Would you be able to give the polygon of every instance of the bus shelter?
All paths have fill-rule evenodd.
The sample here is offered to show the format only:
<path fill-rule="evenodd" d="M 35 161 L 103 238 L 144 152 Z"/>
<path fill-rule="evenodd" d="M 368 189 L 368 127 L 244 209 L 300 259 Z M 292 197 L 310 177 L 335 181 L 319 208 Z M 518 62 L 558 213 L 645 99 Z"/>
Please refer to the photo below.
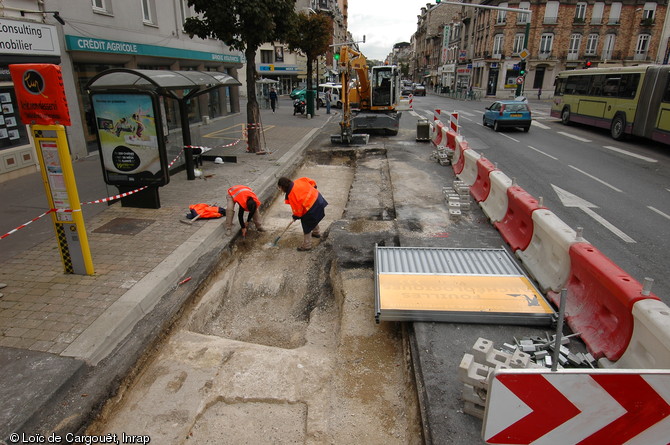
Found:
<path fill-rule="evenodd" d="M 184 147 L 192 146 L 188 112 L 188 102 L 221 87 L 240 86 L 240 82 L 228 74 L 212 71 L 180 71 L 115 68 L 100 73 L 91 79 L 86 85 L 91 101 L 97 132 L 103 175 L 107 184 L 118 186 L 121 192 L 147 186 L 138 196 L 121 202 L 126 206 L 159 208 L 158 188 L 169 183 L 169 171 L 166 142 L 168 131 L 165 98 L 174 99 L 178 105 Z M 188 180 L 195 180 L 195 164 L 193 150 L 185 148 L 184 157 Z"/>

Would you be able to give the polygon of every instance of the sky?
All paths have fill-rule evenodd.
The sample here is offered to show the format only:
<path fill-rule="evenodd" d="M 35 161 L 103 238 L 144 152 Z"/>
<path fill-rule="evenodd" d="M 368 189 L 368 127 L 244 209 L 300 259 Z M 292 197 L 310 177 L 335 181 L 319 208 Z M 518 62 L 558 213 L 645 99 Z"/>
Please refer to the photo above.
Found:
<path fill-rule="evenodd" d="M 384 60 L 392 50 L 394 44 L 400 42 L 410 42 L 412 34 L 416 31 L 417 23 L 417 17 L 426 3 L 436 3 L 426 0 L 348 0 L 348 28 L 356 41 L 361 41 L 366 35 L 366 43 L 359 43 L 359 48 L 367 59 Z"/>

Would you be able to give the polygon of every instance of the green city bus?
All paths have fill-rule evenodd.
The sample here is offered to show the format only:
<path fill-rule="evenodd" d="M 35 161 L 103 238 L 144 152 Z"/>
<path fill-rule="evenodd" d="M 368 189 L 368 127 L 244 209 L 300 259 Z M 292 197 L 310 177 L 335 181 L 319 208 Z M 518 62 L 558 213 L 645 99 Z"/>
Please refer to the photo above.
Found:
<path fill-rule="evenodd" d="M 608 129 L 615 140 L 620 140 L 630 134 L 670 145 L 670 65 L 643 65 L 641 66 L 600 68 L 563 71 L 558 74 L 555 80 L 555 88 L 551 116 L 559 119 L 566 125 L 575 122 Z"/>

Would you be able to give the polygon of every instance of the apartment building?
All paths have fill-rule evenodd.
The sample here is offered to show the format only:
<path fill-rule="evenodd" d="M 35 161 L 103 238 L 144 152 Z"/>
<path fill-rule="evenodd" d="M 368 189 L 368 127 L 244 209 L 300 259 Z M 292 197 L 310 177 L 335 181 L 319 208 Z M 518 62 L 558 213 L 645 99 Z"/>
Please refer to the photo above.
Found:
<path fill-rule="evenodd" d="M 90 79 L 107 69 L 120 67 L 138 69 L 220 71 L 237 78 L 244 61 L 243 54 L 231 49 L 219 41 L 190 38 L 182 29 L 183 21 L 194 13 L 187 5 L 187 0 L 142 0 L 134 2 L 113 2 L 109 0 L 4 0 L 0 5 L 0 97 L 8 97 L 13 101 L 2 108 L 4 125 L 0 125 L 0 181 L 35 171 L 36 159 L 30 136 L 16 113 L 8 113 L 9 108 L 15 110 L 15 99 L 8 66 L 13 63 L 52 63 L 61 65 L 72 124 L 66 129 L 73 159 L 80 158 L 97 149 L 94 124 L 89 113 L 90 105 L 85 86 Z M 239 111 L 239 87 L 227 87 L 201 97 L 189 104 L 189 122 L 199 122 L 204 115 L 212 118 Z M 177 108 L 167 100 L 166 104 L 169 129 L 176 129 L 181 126 Z M 16 130 L 8 126 L 7 122 L 16 124 Z"/>
<path fill-rule="evenodd" d="M 443 86 L 458 90 L 471 86 L 482 95 L 507 98 L 515 95 L 519 77 L 524 77 L 523 91 L 525 95 L 535 94 L 541 90 L 546 98 L 553 92 L 553 79 L 558 71 L 610 65 L 630 65 L 654 63 L 668 64 L 668 48 L 667 1 L 507 1 L 485 0 L 480 2 L 467 2 L 474 6 L 463 6 L 459 18 L 442 23 L 442 42 L 435 38 L 431 44 L 441 46 L 446 54 L 438 80 Z M 488 8 L 516 8 L 531 11 L 527 14 Z M 415 60 L 421 62 L 425 57 L 425 51 L 415 53 Z M 525 75 L 521 76 L 521 61 L 526 62 Z M 434 11 L 447 5 L 433 5 L 429 8 Z M 415 36 L 421 35 L 422 31 L 419 25 Z"/>

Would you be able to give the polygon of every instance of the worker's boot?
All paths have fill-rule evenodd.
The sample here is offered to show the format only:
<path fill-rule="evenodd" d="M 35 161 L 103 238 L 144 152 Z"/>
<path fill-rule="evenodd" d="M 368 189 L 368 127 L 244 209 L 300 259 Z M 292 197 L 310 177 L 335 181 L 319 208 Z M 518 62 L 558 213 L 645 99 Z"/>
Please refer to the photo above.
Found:
<path fill-rule="evenodd" d="M 320 229 L 318 223 L 317 226 L 312 230 L 311 235 L 314 238 L 321 238 Z"/>
<path fill-rule="evenodd" d="M 308 234 L 304 234 L 304 238 L 303 243 L 300 247 L 297 248 L 298 251 L 308 251 L 312 249 L 311 234 L 312 233 L 306 233 Z"/>

